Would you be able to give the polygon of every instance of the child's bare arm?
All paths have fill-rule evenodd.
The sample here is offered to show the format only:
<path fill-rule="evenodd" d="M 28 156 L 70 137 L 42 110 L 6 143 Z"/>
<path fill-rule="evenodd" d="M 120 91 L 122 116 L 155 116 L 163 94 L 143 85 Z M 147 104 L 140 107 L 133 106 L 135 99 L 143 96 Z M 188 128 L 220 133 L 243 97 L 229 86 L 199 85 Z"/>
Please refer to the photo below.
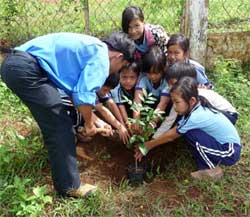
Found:
<path fill-rule="evenodd" d="M 124 122 L 125 123 L 127 124 L 128 120 L 128 115 L 126 109 L 124 105 L 118 105 L 118 107 L 119 109 Z"/>
<path fill-rule="evenodd" d="M 161 111 L 165 112 L 167 106 L 170 100 L 170 97 L 166 96 L 161 96 L 159 104 L 157 105 L 157 109 L 159 109 Z M 155 122 L 153 123 L 158 123 L 160 119 L 158 118 L 157 118 L 153 120 Z"/>
<path fill-rule="evenodd" d="M 148 151 L 149 151 L 154 148 L 163 144 L 173 141 L 178 138 L 181 137 L 181 134 L 177 133 L 177 126 L 174 127 L 168 131 L 164 133 L 155 139 L 153 139 L 149 141 L 145 142 L 145 144 L 144 144 L 147 150 Z M 143 155 L 139 149 L 135 149 L 135 155 L 134 155 L 137 160 L 141 161 Z"/>
<path fill-rule="evenodd" d="M 120 137 L 123 142 L 123 143 L 127 143 L 129 139 L 130 136 L 129 133 L 123 124 L 121 124 L 107 108 L 101 104 L 97 104 L 99 105 L 96 105 L 96 110 L 102 115 L 104 119 L 116 129 L 118 130 L 119 137 Z"/>
<path fill-rule="evenodd" d="M 113 99 L 109 99 L 106 103 L 109 109 L 119 122 L 123 124 L 125 127 L 125 123 L 122 116 L 120 111 L 118 107 L 114 101 Z"/>
<path fill-rule="evenodd" d="M 141 89 L 135 91 L 134 102 L 138 104 L 142 103 L 141 102 L 140 96 L 143 96 L 143 90 L 139 90 Z M 133 114 L 133 118 L 137 119 L 138 118 L 140 117 L 140 111 L 135 112 L 134 110 Z"/>

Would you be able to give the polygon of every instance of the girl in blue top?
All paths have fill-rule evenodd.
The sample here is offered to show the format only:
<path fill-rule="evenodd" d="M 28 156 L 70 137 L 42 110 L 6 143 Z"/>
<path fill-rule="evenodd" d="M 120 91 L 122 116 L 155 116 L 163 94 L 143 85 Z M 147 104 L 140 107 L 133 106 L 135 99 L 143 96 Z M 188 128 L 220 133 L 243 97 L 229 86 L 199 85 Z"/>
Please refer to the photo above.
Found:
<path fill-rule="evenodd" d="M 139 96 L 143 96 L 143 89 L 147 91 L 147 93 L 152 93 L 153 97 L 157 100 L 155 104 L 156 105 L 150 106 L 160 110 L 161 111 L 165 111 L 170 100 L 169 92 L 167 83 L 165 79 L 165 73 L 166 59 L 164 54 L 160 48 L 156 46 L 152 46 L 149 50 L 144 56 L 142 60 L 142 70 L 146 74 L 140 78 L 139 79 L 136 86 L 135 97 L 135 102 L 140 104 L 141 102 L 141 97 Z M 134 118 L 139 118 L 140 116 L 140 112 L 134 112 L 133 117 Z M 155 122 L 154 126 L 158 120 L 155 120 Z"/>
<path fill-rule="evenodd" d="M 239 136 L 235 127 L 224 115 L 215 109 L 203 106 L 207 102 L 199 99 L 198 94 L 197 83 L 192 77 L 184 77 L 174 84 L 170 92 L 174 107 L 177 113 L 183 117 L 178 123 L 178 125 L 154 140 L 149 141 L 145 143 L 147 150 L 149 150 L 157 146 L 171 141 L 183 135 L 188 142 L 198 167 L 198 171 L 190 173 L 193 178 L 201 179 L 209 177 L 215 179 L 221 178 L 223 175 L 223 171 L 218 165 L 222 164 L 228 166 L 235 164 L 240 159 L 241 145 Z M 146 154 L 137 149 L 135 155 L 136 159 L 141 160 L 142 156 Z"/>
<path fill-rule="evenodd" d="M 167 44 L 169 37 L 168 35 L 162 26 L 145 23 L 144 16 L 142 9 L 136 6 L 127 6 L 129 7 L 125 8 L 122 14 L 122 30 L 129 35 L 129 37 L 133 39 L 135 42 L 136 50 L 135 55 L 136 59 L 140 59 L 149 49 L 151 47 L 154 45 L 158 46 L 166 55 L 167 53 Z"/>
<path fill-rule="evenodd" d="M 189 39 L 185 37 L 182 33 L 178 33 L 170 36 L 170 38 L 167 44 L 167 51 L 168 49 L 167 58 L 167 62 L 168 66 L 170 66 L 179 61 L 185 63 L 189 63 L 195 67 L 196 71 L 197 82 L 198 82 L 200 86 L 204 86 L 210 89 L 213 89 L 213 86 L 206 75 L 205 70 L 205 69 L 202 65 L 195 61 L 189 58 Z"/>

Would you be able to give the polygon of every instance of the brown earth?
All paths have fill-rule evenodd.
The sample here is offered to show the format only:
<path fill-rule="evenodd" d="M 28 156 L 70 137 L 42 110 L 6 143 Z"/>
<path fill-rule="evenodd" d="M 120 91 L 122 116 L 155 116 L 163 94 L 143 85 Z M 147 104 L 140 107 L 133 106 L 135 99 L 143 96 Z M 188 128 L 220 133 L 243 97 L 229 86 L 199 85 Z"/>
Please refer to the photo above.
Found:
<path fill-rule="evenodd" d="M 77 154 L 80 164 L 79 169 L 81 173 L 81 178 L 82 182 L 87 182 L 93 184 L 98 184 L 103 190 L 109 188 L 110 182 L 114 186 L 119 186 L 119 185 L 123 179 L 127 179 L 127 166 L 132 163 L 134 163 L 133 150 L 127 148 L 120 142 L 119 138 L 106 138 L 98 135 L 91 142 L 79 143 L 77 145 Z M 144 164 L 149 165 L 149 170 L 155 174 L 158 167 L 160 171 L 166 173 L 170 170 L 171 173 L 178 170 L 174 162 L 178 159 L 179 153 L 186 150 L 181 149 L 183 140 L 165 145 L 159 147 L 149 153 L 146 159 L 144 159 Z M 175 179 L 163 180 L 157 177 L 148 182 L 147 178 L 144 184 L 146 188 L 146 194 L 148 198 L 155 198 L 159 197 L 168 204 L 166 205 L 171 207 L 184 202 L 184 197 L 179 194 L 178 184 Z M 185 190 L 185 195 L 191 199 L 198 199 L 202 192 L 194 186 L 190 186 Z M 183 181 L 188 180 L 190 171 L 183 171 L 176 174 L 177 180 Z M 176 144 L 180 143 L 179 146 Z"/>
<path fill-rule="evenodd" d="M 110 185 L 110 183 L 114 186 L 119 186 L 122 181 L 127 178 L 127 166 L 134 163 L 133 150 L 128 148 L 121 142 L 117 136 L 116 137 L 108 138 L 97 135 L 91 142 L 77 143 L 77 156 L 79 163 L 79 169 L 82 182 L 87 182 L 92 184 L 96 184 L 103 190 L 107 189 Z M 189 179 L 189 171 L 176 172 L 180 170 L 175 163 L 179 158 L 179 154 L 185 152 L 183 141 L 176 142 L 161 146 L 149 152 L 147 158 L 144 158 L 144 164 L 148 165 L 149 171 L 153 171 L 154 174 L 159 173 L 159 167 L 161 172 L 174 174 L 177 180 L 183 181 Z M 159 178 L 155 178 L 149 182 L 144 182 L 144 184 L 147 188 L 146 195 L 150 198 L 160 197 L 165 198 L 170 206 L 176 204 L 183 203 L 183 197 L 178 194 L 178 187 L 176 181 L 171 179 L 163 180 Z M 1 125 L 0 129 L 10 128 L 14 127 L 18 134 L 27 137 L 32 133 L 31 127 L 27 127 L 25 123 L 21 121 L 13 123 L 11 120 L 6 119 L 1 121 L 0 120 Z M 194 186 L 192 186 L 186 189 L 186 194 L 189 198 L 198 199 L 202 192 Z M 42 172 L 51 191 L 53 191 L 52 182 L 50 172 L 49 163 L 47 168 L 45 167 Z"/>
<path fill-rule="evenodd" d="M 107 187 L 110 182 L 115 185 L 118 185 L 123 179 L 127 179 L 127 166 L 134 163 L 133 150 L 128 148 L 123 144 L 121 142 L 118 137 L 112 138 L 107 138 L 97 135 L 91 142 L 77 143 L 77 155 L 80 162 L 79 169 L 81 173 L 81 178 L 83 182 L 88 182 L 93 184 L 97 183 L 104 188 Z M 144 160 L 143 164 L 147 164 L 148 171 L 152 171 L 155 176 L 157 170 L 165 173 L 169 170 L 172 173 L 178 170 L 174 162 L 179 158 L 179 153 L 186 151 L 181 148 L 182 144 L 176 145 L 183 142 L 182 140 L 176 143 L 171 143 L 159 147 L 154 150 L 152 150 Z M 182 198 L 178 196 L 178 189 L 176 181 L 170 180 L 160 180 L 157 178 L 144 183 L 147 185 L 149 196 L 155 197 L 160 195 L 164 197 L 171 198 L 175 201 L 181 202 Z M 201 192 L 197 191 L 196 187 L 187 188 L 187 194 L 192 198 L 198 198 Z M 185 171 L 184 174 L 177 174 L 177 179 L 181 181 L 188 179 L 190 171 Z"/>

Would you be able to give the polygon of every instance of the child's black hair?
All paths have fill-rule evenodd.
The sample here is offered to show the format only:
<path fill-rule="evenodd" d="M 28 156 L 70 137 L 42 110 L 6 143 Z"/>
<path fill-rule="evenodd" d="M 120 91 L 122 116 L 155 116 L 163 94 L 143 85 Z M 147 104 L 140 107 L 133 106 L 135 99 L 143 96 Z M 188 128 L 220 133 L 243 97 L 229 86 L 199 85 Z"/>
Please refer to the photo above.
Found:
<path fill-rule="evenodd" d="M 135 72 L 137 76 L 139 76 L 140 70 L 140 64 L 138 62 L 135 62 L 131 63 L 123 67 L 120 71 L 121 74 L 123 71 L 127 71 L 127 70 Z"/>
<path fill-rule="evenodd" d="M 118 84 L 120 79 L 119 73 L 113 73 L 109 75 L 107 79 L 106 78 L 104 85 L 102 86 L 106 86 L 112 88 L 110 89 L 114 89 Z"/>
<path fill-rule="evenodd" d="M 184 63 L 180 61 L 178 61 L 169 67 L 166 71 L 166 77 L 167 81 L 171 79 L 176 79 L 177 81 L 181 78 L 186 76 L 191 77 L 195 79 L 196 79 L 196 70 L 194 66 L 188 63 Z"/>
<path fill-rule="evenodd" d="M 111 35 L 104 40 L 102 41 L 105 42 L 108 46 L 109 50 L 118 51 L 116 52 L 121 52 L 126 60 L 130 62 L 134 62 L 135 44 L 133 40 L 129 38 L 127 34 L 122 32 L 113 32 Z"/>
<path fill-rule="evenodd" d="M 198 95 L 198 84 L 196 80 L 194 78 L 185 76 L 178 80 L 173 86 L 170 91 L 170 93 L 175 92 L 175 91 L 180 93 L 181 95 L 181 96 L 186 103 L 189 104 L 190 99 L 193 97 L 197 100 L 198 103 L 198 100 L 203 107 L 207 107 L 209 109 L 213 112 L 216 113 L 219 111 L 221 112 L 221 111 L 215 108 L 207 99 L 203 97 Z"/>
<path fill-rule="evenodd" d="M 138 19 L 143 22 L 144 20 L 144 16 L 141 8 L 136 6 L 127 6 L 129 7 L 125 8 L 122 14 L 122 28 L 123 32 L 128 33 L 129 25 L 132 20 L 137 19 Z"/>
<path fill-rule="evenodd" d="M 148 73 L 152 71 L 162 72 L 164 73 L 166 65 L 166 57 L 162 50 L 157 46 L 152 46 L 145 54 L 142 59 L 142 71 Z"/>
<path fill-rule="evenodd" d="M 181 33 L 171 34 L 169 41 L 168 39 L 167 48 L 169 48 L 171 46 L 175 45 L 179 45 L 185 53 L 186 52 L 189 50 L 189 39 L 183 34 Z"/>

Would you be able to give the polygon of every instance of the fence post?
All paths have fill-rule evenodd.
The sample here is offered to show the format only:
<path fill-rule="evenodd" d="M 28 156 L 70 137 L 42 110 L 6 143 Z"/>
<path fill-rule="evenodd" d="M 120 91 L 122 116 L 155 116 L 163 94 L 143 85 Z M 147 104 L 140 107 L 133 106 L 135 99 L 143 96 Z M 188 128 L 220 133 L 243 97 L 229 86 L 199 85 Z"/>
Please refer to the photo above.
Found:
<path fill-rule="evenodd" d="M 207 40 L 208 18 L 208 10 L 209 0 L 187 0 L 185 1 L 184 14 L 184 19 L 182 19 L 181 31 L 189 38 L 190 42 L 190 56 L 202 64 L 205 65 L 206 56 L 207 48 Z"/>
<path fill-rule="evenodd" d="M 85 33 L 88 34 L 89 34 L 90 30 L 89 21 L 89 5 L 88 0 L 82 0 L 84 7 L 84 14 L 85 28 Z"/>

